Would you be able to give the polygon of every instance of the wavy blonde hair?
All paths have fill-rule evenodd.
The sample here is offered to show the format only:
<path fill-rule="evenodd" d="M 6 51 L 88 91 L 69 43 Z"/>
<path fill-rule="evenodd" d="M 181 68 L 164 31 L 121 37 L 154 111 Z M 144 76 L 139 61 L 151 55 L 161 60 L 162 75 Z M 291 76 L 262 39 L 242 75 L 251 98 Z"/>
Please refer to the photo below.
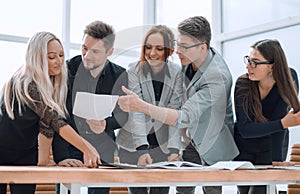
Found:
<path fill-rule="evenodd" d="M 59 115 L 65 118 L 67 114 L 66 104 L 67 88 L 67 70 L 65 62 L 62 66 L 60 75 L 50 76 L 48 72 L 48 61 L 47 46 L 50 41 L 56 40 L 62 45 L 61 41 L 53 34 L 49 32 L 38 32 L 29 40 L 26 53 L 26 64 L 16 71 L 12 77 L 4 86 L 1 92 L 1 96 L 2 102 L 4 101 L 6 111 L 10 118 L 14 120 L 14 105 L 16 101 L 18 105 L 18 111 L 21 116 L 22 112 L 22 106 L 27 105 L 29 101 L 34 101 L 29 94 L 29 90 L 28 85 L 32 82 L 36 83 L 39 92 L 41 96 L 41 100 L 48 106 L 53 110 L 57 111 Z"/>

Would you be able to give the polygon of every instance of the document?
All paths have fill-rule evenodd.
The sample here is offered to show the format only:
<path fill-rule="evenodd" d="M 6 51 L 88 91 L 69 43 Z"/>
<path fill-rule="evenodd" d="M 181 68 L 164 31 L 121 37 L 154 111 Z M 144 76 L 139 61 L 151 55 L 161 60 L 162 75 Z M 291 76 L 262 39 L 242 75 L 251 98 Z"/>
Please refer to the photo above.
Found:
<path fill-rule="evenodd" d="M 147 168 L 144 166 L 140 166 L 132 164 L 124 163 L 105 163 L 101 164 L 97 167 L 102 168 L 103 166 L 106 167 L 112 167 L 120 169 L 143 169 Z"/>
<path fill-rule="evenodd" d="M 147 168 L 157 168 L 174 169 L 203 169 L 204 167 L 205 166 L 194 163 L 186 161 L 175 161 L 171 162 L 165 161 L 164 162 L 160 162 L 146 165 Z"/>
<path fill-rule="evenodd" d="M 131 164 L 123 163 L 117 163 L 103 164 L 113 167 L 115 167 L 127 169 L 154 169 L 159 168 L 168 169 L 187 170 L 203 169 L 205 167 L 203 166 L 195 163 L 184 161 L 175 161 L 171 162 L 165 161 L 164 162 L 160 162 L 149 164 L 145 166 L 140 166 Z"/>
<path fill-rule="evenodd" d="M 73 109 L 73 114 L 80 117 L 91 120 L 103 120 L 108 117 L 110 117 L 118 99 L 118 95 L 103 95 L 84 92 L 77 92 L 76 95 L 74 104 Z"/>
<path fill-rule="evenodd" d="M 216 163 L 215 164 L 208 167 L 208 168 L 219 169 L 226 169 L 230 170 L 243 169 L 255 169 L 255 167 L 251 162 L 247 161 L 220 161 Z"/>

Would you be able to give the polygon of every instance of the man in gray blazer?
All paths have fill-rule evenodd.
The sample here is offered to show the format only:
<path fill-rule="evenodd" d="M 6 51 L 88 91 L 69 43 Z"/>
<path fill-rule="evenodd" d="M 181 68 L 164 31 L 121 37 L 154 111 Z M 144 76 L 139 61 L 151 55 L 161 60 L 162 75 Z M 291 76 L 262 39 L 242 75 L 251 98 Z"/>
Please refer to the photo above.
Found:
<path fill-rule="evenodd" d="M 182 156 L 183 160 L 206 165 L 211 165 L 219 161 L 231 160 L 237 156 L 239 152 L 233 138 L 233 115 L 231 98 L 232 76 L 226 63 L 219 53 L 214 49 L 210 47 L 211 35 L 210 23 L 204 17 L 198 16 L 186 19 L 178 25 L 179 34 L 177 40 L 177 48 L 176 52 L 180 58 L 186 78 L 185 82 L 186 88 L 185 96 L 186 100 L 181 110 L 168 109 L 152 105 L 141 100 L 130 91 L 123 87 L 123 91 L 129 95 L 119 98 L 119 106 L 125 111 L 131 112 L 136 111 L 144 113 L 167 124 L 178 126 L 185 130 L 184 137 L 187 143 Z M 202 188 L 205 194 L 215 194 L 222 193 L 222 187 L 218 186 L 211 186 Z M 195 192 L 195 187 L 177 187 L 177 193 L 191 194 Z"/>

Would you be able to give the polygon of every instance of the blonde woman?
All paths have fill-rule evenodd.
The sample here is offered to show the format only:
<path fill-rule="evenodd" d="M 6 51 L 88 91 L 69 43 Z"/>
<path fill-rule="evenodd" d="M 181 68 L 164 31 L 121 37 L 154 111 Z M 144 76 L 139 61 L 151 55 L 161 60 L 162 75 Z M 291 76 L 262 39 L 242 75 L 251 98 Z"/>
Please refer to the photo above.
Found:
<path fill-rule="evenodd" d="M 15 73 L 12 77 L 5 85 L 0 95 L 1 99 L 0 103 L 1 107 L 0 122 L 0 165 L 37 165 L 38 161 L 38 134 L 40 133 L 49 138 L 56 132 L 84 153 L 84 162 L 86 167 L 95 167 L 100 161 L 99 153 L 86 141 L 77 134 L 65 121 L 67 114 L 65 103 L 67 91 L 67 73 L 65 64 L 63 47 L 59 39 L 51 33 L 47 32 L 38 32 L 29 41 L 26 53 L 26 64 Z M 35 190 L 35 184 L 20 185 L 10 184 L 10 189 L 12 194 L 34 194 Z M 0 194 L 6 194 L 6 183 L 0 186 Z M 106 127 L 104 121 L 102 127 Z"/>

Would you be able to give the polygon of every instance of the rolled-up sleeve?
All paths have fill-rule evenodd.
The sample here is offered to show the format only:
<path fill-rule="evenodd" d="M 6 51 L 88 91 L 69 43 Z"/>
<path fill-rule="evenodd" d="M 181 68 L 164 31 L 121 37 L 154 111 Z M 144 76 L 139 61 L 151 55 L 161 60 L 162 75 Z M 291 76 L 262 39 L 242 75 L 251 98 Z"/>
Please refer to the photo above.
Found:
<path fill-rule="evenodd" d="M 188 112 L 186 112 L 182 110 L 178 110 L 178 117 L 176 127 L 181 128 L 187 128 L 189 125 L 189 117 L 187 113 Z"/>

